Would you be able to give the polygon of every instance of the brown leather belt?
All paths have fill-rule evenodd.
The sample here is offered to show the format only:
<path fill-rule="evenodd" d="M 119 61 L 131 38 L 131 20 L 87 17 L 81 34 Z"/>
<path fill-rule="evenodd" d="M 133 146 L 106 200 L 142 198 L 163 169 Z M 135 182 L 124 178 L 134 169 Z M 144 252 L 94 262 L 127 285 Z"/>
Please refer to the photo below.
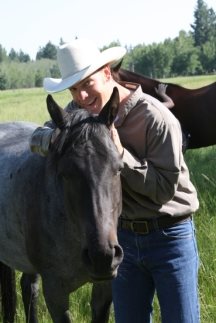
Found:
<path fill-rule="evenodd" d="M 188 214 L 183 216 L 178 217 L 164 216 L 161 217 L 156 219 L 146 220 L 133 220 L 125 219 L 121 217 L 119 218 L 118 227 L 124 229 L 129 230 L 135 233 L 142 234 L 147 234 L 151 232 L 156 231 L 160 229 L 164 229 L 185 221 L 189 219 L 192 219 L 192 214 Z"/>

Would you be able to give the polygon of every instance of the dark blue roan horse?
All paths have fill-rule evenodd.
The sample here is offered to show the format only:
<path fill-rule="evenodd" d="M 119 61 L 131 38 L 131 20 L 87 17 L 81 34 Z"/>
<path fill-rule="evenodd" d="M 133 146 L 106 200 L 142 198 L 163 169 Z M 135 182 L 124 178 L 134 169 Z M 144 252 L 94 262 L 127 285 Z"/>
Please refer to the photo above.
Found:
<path fill-rule="evenodd" d="M 55 140 L 46 159 L 29 151 L 29 139 L 37 125 L 23 122 L 0 123 L 0 261 L 10 267 L 27 274 L 22 280 L 23 292 L 25 287 L 25 280 L 31 281 L 35 288 L 39 273 L 42 279 L 43 293 L 50 314 L 54 323 L 71 323 L 69 312 L 69 294 L 87 282 L 95 282 L 94 294 L 100 289 L 100 281 L 110 281 L 116 274 L 123 257 L 123 252 L 117 241 L 117 223 L 121 210 L 121 192 L 120 171 L 122 167 L 122 162 L 118 152 L 110 136 L 109 129 L 118 112 L 119 98 L 118 90 L 115 88 L 109 101 L 98 116 L 92 116 L 87 111 L 79 109 L 69 114 L 59 107 L 50 95 L 47 98 L 48 111 L 56 127 L 60 129 L 60 133 Z M 94 308 L 93 322 L 101 322 L 100 317 L 96 317 L 98 308 Z M 28 317 L 30 301 L 26 295 L 25 305 L 26 313 Z M 37 318 L 27 318 L 27 322 L 37 322 Z"/>

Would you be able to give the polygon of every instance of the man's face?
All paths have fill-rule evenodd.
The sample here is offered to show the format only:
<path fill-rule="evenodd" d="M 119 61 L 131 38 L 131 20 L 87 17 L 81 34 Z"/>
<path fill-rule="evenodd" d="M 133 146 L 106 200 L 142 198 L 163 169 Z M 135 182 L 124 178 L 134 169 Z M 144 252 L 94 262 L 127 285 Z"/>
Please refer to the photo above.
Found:
<path fill-rule="evenodd" d="M 109 99 L 112 91 L 111 84 L 111 75 L 109 66 L 105 66 L 90 76 L 69 89 L 73 97 L 73 99 L 78 105 L 92 113 L 98 114 Z"/>

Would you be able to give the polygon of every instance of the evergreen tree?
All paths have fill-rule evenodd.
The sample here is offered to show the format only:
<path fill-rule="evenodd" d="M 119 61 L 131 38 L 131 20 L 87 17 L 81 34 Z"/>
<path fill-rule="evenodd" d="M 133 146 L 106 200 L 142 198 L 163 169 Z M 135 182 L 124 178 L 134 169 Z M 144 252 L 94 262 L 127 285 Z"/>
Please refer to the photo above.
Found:
<path fill-rule="evenodd" d="M 10 60 L 14 61 L 18 61 L 19 60 L 17 52 L 12 48 L 10 51 L 9 55 L 8 55 L 10 59 Z"/>
<path fill-rule="evenodd" d="M 59 46 L 60 45 L 66 44 L 65 43 L 62 37 L 61 37 L 59 42 Z"/>
<path fill-rule="evenodd" d="M 7 55 L 6 51 L 2 46 L 0 43 L 0 63 L 6 60 L 7 59 Z"/>
<path fill-rule="evenodd" d="M 212 39 L 215 39 L 216 31 L 216 15 L 213 9 L 209 9 L 203 0 L 197 0 L 197 7 L 194 13 L 195 20 L 191 27 L 194 31 L 192 32 L 195 42 L 195 46 L 201 46 L 206 42 Z"/>
<path fill-rule="evenodd" d="M 19 61 L 25 63 L 23 62 L 27 62 L 30 61 L 30 57 L 27 53 L 26 55 L 21 49 L 18 55 L 18 57 Z"/>
<path fill-rule="evenodd" d="M 0 70 L 0 90 L 4 90 L 7 89 L 7 78 L 4 72 Z"/>
<path fill-rule="evenodd" d="M 57 49 L 55 45 L 53 45 L 50 41 L 44 46 L 46 47 L 39 48 L 41 49 L 37 52 L 36 56 L 36 60 L 39 60 L 45 58 L 45 59 L 49 59 L 56 60 L 57 54 Z"/>

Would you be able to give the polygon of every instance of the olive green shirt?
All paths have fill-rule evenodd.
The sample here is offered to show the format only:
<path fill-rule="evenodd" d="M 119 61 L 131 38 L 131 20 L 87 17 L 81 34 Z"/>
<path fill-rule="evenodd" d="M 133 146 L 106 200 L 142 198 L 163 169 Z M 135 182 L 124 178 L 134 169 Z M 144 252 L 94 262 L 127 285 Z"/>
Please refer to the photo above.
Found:
<path fill-rule="evenodd" d="M 122 171 L 123 211 L 122 216 L 131 219 L 148 219 L 161 216 L 167 214 L 173 216 L 181 216 L 195 212 L 199 206 L 196 190 L 190 180 L 189 172 L 184 160 L 182 149 L 182 135 L 180 123 L 171 112 L 158 100 L 148 95 L 143 93 L 140 86 L 132 83 L 123 83 L 122 85 L 135 90 L 132 95 L 120 110 L 117 118 L 115 124 L 119 134 L 121 142 L 125 149 L 123 157 L 124 167 Z"/>

